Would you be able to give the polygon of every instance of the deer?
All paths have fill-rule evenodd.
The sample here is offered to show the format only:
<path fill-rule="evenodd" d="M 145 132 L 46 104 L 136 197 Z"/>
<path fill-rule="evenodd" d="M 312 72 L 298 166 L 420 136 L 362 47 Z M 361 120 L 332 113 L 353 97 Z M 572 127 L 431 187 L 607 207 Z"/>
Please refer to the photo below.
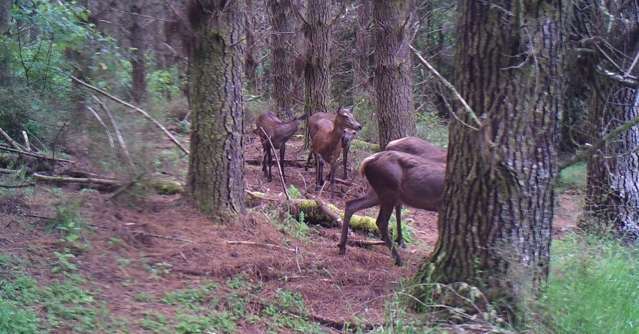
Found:
<path fill-rule="evenodd" d="M 362 128 L 361 124 L 354 119 L 351 109 L 340 107 L 332 120 L 330 114 L 324 113 L 317 113 L 309 118 L 309 131 L 311 135 L 311 152 L 315 158 L 316 162 L 316 191 L 319 191 L 324 182 L 323 171 L 324 164 L 328 163 L 330 167 L 330 172 L 329 174 L 331 199 L 334 195 L 335 174 L 337 166 L 337 160 L 342 152 L 342 139 L 345 129 L 351 129 L 357 131 Z"/>
<path fill-rule="evenodd" d="M 343 173 L 343 178 L 347 180 L 348 174 L 348 168 L 347 164 L 348 160 L 348 155 L 350 148 L 351 142 L 357 136 L 357 131 L 347 128 L 344 131 L 341 141 L 342 151 Z M 313 160 L 314 156 L 313 152 L 311 151 L 308 156 L 305 166 L 305 170 L 306 172 L 311 165 L 311 161 Z M 334 120 L 335 116 L 329 113 L 330 117 L 329 119 Z M 311 130 L 311 137 L 313 133 Z"/>
<path fill-rule="evenodd" d="M 346 204 L 341 236 L 338 246 L 340 255 L 345 255 L 350 220 L 353 214 L 358 211 L 375 206 L 380 204 L 380 210 L 376 223 L 382 239 L 390 249 L 397 265 L 401 265 L 401 259 L 388 234 L 388 222 L 394 206 L 396 215 L 397 229 L 397 236 L 396 243 L 405 248 L 401 230 L 401 207 L 402 203 L 416 208 L 435 211 L 439 208 L 443 191 L 446 159 L 447 155 L 445 150 L 417 137 L 406 137 L 391 142 L 387 145 L 386 150 L 368 157 L 360 164 L 360 174 L 368 179 L 370 186 L 367 192 L 364 196 L 347 202 Z"/>
<path fill-rule="evenodd" d="M 272 154 L 277 154 L 271 151 L 271 142 L 274 150 L 279 150 L 279 160 L 282 171 L 282 177 L 285 181 L 284 167 L 285 147 L 288 140 L 295 134 L 303 120 L 306 119 L 306 114 L 287 122 L 282 121 L 272 112 L 266 112 L 259 115 L 256 121 L 256 130 L 254 131 L 260 138 L 263 149 L 262 170 L 269 183 L 272 181 L 272 173 L 271 169 L 273 162 Z"/>

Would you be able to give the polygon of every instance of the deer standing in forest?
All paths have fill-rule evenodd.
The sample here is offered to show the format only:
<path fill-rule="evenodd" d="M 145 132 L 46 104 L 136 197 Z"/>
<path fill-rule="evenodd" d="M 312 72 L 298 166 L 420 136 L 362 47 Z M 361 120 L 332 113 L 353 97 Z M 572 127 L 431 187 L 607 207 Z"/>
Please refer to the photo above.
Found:
<path fill-rule="evenodd" d="M 362 128 L 361 124 L 356 121 L 350 109 L 340 107 L 333 119 L 326 113 L 315 113 L 309 120 L 309 132 L 311 136 L 311 151 L 315 158 L 316 162 L 316 191 L 319 191 L 324 182 L 323 173 L 323 169 L 324 163 L 328 163 L 330 167 L 330 173 L 329 173 L 331 197 L 334 196 L 334 189 L 335 175 L 337 164 L 337 160 L 342 152 L 342 142 L 345 129 L 351 129 L 356 131 Z"/>
<path fill-rule="evenodd" d="M 342 150 L 343 174 L 344 179 L 347 179 L 348 175 L 348 168 L 347 164 L 349 151 L 352 140 L 356 137 L 357 131 L 349 128 L 345 128 L 344 131 L 341 142 Z M 334 121 L 335 117 L 335 114 L 321 113 L 317 113 L 312 115 L 308 122 L 311 124 L 316 124 L 319 119 L 322 118 Z M 305 170 L 306 172 L 311 165 L 311 162 L 314 158 L 314 153 L 310 150 L 305 166 Z M 309 132 L 312 138 L 317 129 L 317 127 L 310 127 Z"/>
<path fill-rule="evenodd" d="M 387 150 L 373 155 L 361 162 L 360 172 L 368 181 L 371 187 L 364 196 L 347 202 L 346 206 L 339 247 L 341 256 L 345 254 L 350 220 L 355 212 L 378 205 L 380 205 L 380 211 L 376 222 L 380 235 L 393 254 L 397 265 L 401 265 L 401 259 L 388 234 L 388 221 L 394 207 L 396 212 L 397 232 L 397 242 L 400 246 L 404 246 L 401 229 L 401 203 L 417 208 L 432 211 L 438 210 L 443 192 L 445 169 L 447 154 L 445 150 L 417 137 L 406 137 L 391 142 L 386 146 Z"/>
<path fill-rule="evenodd" d="M 272 154 L 278 154 L 271 150 L 271 142 L 274 150 L 279 150 L 279 156 L 282 178 L 285 179 L 284 168 L 285 149 L 286 143 L 295 133 L 301 123 L 306 118 L 306 114 L 287 122 L 282 121 L 272 112 L 266 112 L 259 115 L 256 121 L 256 128 L 255 132 L 260 138 L 263 149 L 262 170 L 269 183 L 272 181 L 272 174 L 271 169 L 273 161 Z"/>

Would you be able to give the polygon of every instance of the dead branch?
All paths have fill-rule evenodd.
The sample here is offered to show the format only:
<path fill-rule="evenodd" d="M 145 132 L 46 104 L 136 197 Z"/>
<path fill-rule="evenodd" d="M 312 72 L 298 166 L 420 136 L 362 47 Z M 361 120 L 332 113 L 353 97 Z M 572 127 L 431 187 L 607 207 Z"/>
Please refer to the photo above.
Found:
<path fill-rule="evenodd" d="M 32 151 L 29 139 L 27 135 L 26 131 L 23 130 L 22 133 L 25 144 L 25 147 L 26 151 Z"/>
<path fill-rule="evenodd" d="M 88 88 L 111 99 L 112 100 L 130 108 L 138 112 L 144 117 L 149 120 L 155 125 L 174 143 L 186 154 L 188 155 L 189 151 L 160 123 L 148 114 L 147 112 L 140 108 L 114 96 L 104 91 L 81 80 L 73 76 L 70 76 L 72 80 L 87 88 Z"/>
<path fill-rule="evenodd" d="M 0 168 L 0 174 L 15 174 L 19 173 L 19 170 L 15 170 L 9 169 Z"/>
<path fill-rule="evenodd" d="M 273 244 L 267 243 L 261 243 L 249 241 L 226 241 L 226 244 L 233 245 L 248 245 L 261 247 L 270 248 L 280 249 L 295 253 L 297 253 L 297 249 L 289 248 Z"/>
<path fill-rule="evenodd" d="M 285 182 L 283 176 L 283 171 L 282 166 L 280 163 L 278 155 L 275 149 L 270 137 L 261 126 L 259 128 L 267 139 L 270 145 L 270 149 L 271 149 L 273 154 L 272 154 L 275 158 L 278 168 L 281 184 L 284 192 L 288 201 L 291 199 L 289 194 L 288 193 Z"/>
<path fill-rule="evenodd" d="M 279 162 L 284 166 L 289 166 L 294 167 L 303 168 L 305 160 L 284 160 Z M 249 165 L 259 166 L 262 164 L 262 160 L 256 159 L 247 159 L 246 158 L 245 163 Z"/>
<path fill-rule="evenodd" d="M 483 126 L 479 119 L 475 113 L 465 100 L 453 85 L 447 80 L 425 59 L 422 56 L 410 43 L 409 47 L 414 53 L 420 62 L 438 78 L 447 88 L 451 90 L 453 94 L 460 102 L 464 108 L 468 113 L 473 121 L 477 124 L 478 128 L 472 126 L 463 122 L 459 118 L 458 120 L 468 127 L 477 131 Z"/>
<path fill-rule="evenodd" d="M 26 150 L 23 147 L 14 140 L 1 128 L 0 129 L 0 135 L 13 147 L 18 150 L 22 151 Z"/>
<path fill-rule="evenodd" d="M 110 111 L 104 103 L 98 98 L 94 95 L 91 97 L 98 103 L 109 119 L 116 135 L 117 140 L 131 172 L 134 170 L 134 165 L 121 132 L 117 123 L 115 119 Z"/>
<path fill-rule="evenodd" d="M 110 179 L 96 178 L 79 178 L 59 176 L 51 176 L 34 173 L 33 177 L 38 181 L 57 183 L 74 183 L 88 185 L 95 185 L 111 187 L 116 187 L 121 186 L 121 182 L 117 180 Z"/>
<path fill-rule="evenodd" d="M 39 159 L 52 161 L 68 163 L 72 164 L 76 162 L 69 160 L 56 158 L 52 157 L 48 157 L 41 154 L 36 153 L 28 152 L 21 150 L 15 149 L 8 147 L 0 145 L 0 150 L 16 153 L 16 154 L 28 156 L 33 157 Z"/>
<path fill-rule="evenodd" d="M 166 236 L 154 234 L 138 231 L 134 231 L 133 234 L 137 235 L 141 235 L 150 237 L 155 238 L 168 240 L 177 241 L 188 243 L 193 243 L 193 241 L 185 239 L 170 236 Z"/>
<path fill-rule="evenodd" d="M 114 150 L 115 146 L 113 138 L 108 128 L 102 119 L 99 115 L 91 106 L 87 106 L 87 110 L 89 110 L 96 119 L 100 125 L 104 128 L 110 147 Z"/>
<path fill-rule="evenodd" d="M 6 188 L 10 189 L 17 188 L 23 188 L 28 187 L 35 186 L 35 183 L 29 182 L 27 183 L 26 183 L 15 185 L 10 185 L 0 184 L 0 188 Z"/>

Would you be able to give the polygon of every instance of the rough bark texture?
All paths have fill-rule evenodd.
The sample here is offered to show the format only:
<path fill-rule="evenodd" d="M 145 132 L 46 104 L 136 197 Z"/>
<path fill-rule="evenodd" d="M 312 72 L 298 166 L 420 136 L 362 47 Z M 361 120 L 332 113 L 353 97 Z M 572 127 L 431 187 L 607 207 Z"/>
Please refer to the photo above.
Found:
<path fill-rule="evenodd" d="M 131 94 L 134 102 L 139 105 L 145 100 L 147 94 L 146 75 L 146 69 L 145 54 L 146 52 L 145 33 L 141 23 L 140 15 L 142 14 L 142 9 L 144 6 L 144 1 L 138 1 L 138 3 L 131 4 L 129 11 L 134 14 L 133 18 L 131 20 L 130 33 L 130 41 L 132 49 L 131 67 L 132 83 L 132 89 Z"/>
<path fill-rule="evenodd" d="M 293 103 L 293 84 L 292 67 L 294 56 L 293 52 L 295 43 L 294 15 L 292 11 L 292 0 L 267 0 L 271 18 L 272 32 L 271 38 L 272 58 L 272 95 L 275 101 L 278 116 L 283 119 L 288 120 L 293 119 L 293 114 L 291 110 Z"/>
<path fill-rule="evenodd" d="M 12 0 L 0 0 L 0 41 L 5 38 L 9 28 L 10 11 Z M 9 61 L 9 50 L 6 48 L 0 48 L 0 87 L 5 87 L 9 86 L 10 76 L 8 65 Z"/>
<path fill-rule="evenodd" d="M 305 97 L 304 112 L 309 116 L 314 113 L 319 112 L 327 112 L 330 95 L 330 73 L 329 68 L 331 56 L 329 52 L 331 36 L 331 28 L 329 24 L 331 9 L 331 2 L 323 0 L 309 0 L 307 5 L 306 16 L 306 23 L 303 28 L 307 44 L 306 51 L 304 75 L 305 79 Z"/>
<path fill-rule="evenodd" d="M 355 48 L 353 52 L 354 57 L 353 62 L 353 100 L 357 103 L 363 102 L 369 98 L 368 89 L 369 91 L 369 59 L 370 35 L 369 30 L 372 7 L 371 1 L 364 1 L 358 4 L 357 11 L 357 18 L 355 28 Z"/>
<path fill-rule="evenodd" d="M 584 57 L 587 64 L 582 70 L 589 74 L 587 82 L 591 89 L 590 106 L 591 143 L 596 143 L 614 128 L 639 117 L 639 89 L 626 87 L 619 82 L 598 72 L 597 67 L 604 68 L 612 72 L 627 71 L 639 49 L 639 5 L 635 2 L 618 3 L 612 2 L 604 4 L 608 7 L 590 5 L 587 1 L 577 2 L 575 13 L 576 26 L 581 29 L 581 37 L 595 35 L 601 37 L 596 41 L 604 41 L 596 48 L 599 52 Z M 613 232 L 625 239 L 636 241 L 639 237 L 639 127 L 635 126 L 607 142 L 588 162 L 586 203 L 584 219 L 579 223 L 582 227 L 597 231 Z M 613 47 L 616 52 L 605 55 L 600 51 Z M 629 74 L 637 75 L 639 71 L 636 69 Z M 614 58 L 615 66 L 609 60 L 610 56 Z"/>
<path fill-rule="evenodd" d="M 414 7 L 412 0 L 398 1 L 374 0 L 373 15 L 376 24 L 374 36 L 375 40 L 375 74 L 374 81 L 377 99 L 377 112 L 379 131 L 379 143 L 382 148 L 390 141 L 415 134 L 416 130 L 413 101 L 412 84 L 412 71 L 410 53 L 408 46 L 410 42 L 411 18 Z"/>
<path fill-rule="evenodd" d="M 245 24 L 246 44 L 244 69 L 247 87 L 250 92 L 255 93 L 257 89 L 257 67 L 258 65 L 256 55 L 256 49 L 257 51 L 255 34 L 256 22 L 256 15 L 255 11 L 254 0 L 246 0 L 246 11 L 244 17 Z"/>
<path fill-rule="evenodd" d="M 240 40 L 243 36 L 241 7 L 242 1 L 191 0 L 189 4 L 189 17 L 194 33 L 194 38 L 190 52 L 191 64 L 191 96 L 192 110 L 191 143 L 187 189 L 195 204 L 203 213 L 213 216 L 220 221 L 244 211 L 243 148 L 242 134 L 243 130 L 242 72 L 243 65 L 240 52 Z"/>
<path fill-rule="evenodd" d="M 485 125 L 477 132 L 458 122 L 451 122 L 446 185 L 438 222 L 439 238 L 433 255 L 421 268 L 416 279 L 424 283 L 435 282 L 447 283 L 465 282 L 478 286 L 492 299 L 513 305 L 547 278 L 554 196 L 552 183 L 556 170 L 557 119 L 559 114 L 561 52 L 561 13 L 559 1 L 482 1 L 460 0 L 458 4 L 459 13 L 456 64 L 456 87 Z M 456 110 L 468 124 L 472 124 L 470 117 L 461 107 Z"/>

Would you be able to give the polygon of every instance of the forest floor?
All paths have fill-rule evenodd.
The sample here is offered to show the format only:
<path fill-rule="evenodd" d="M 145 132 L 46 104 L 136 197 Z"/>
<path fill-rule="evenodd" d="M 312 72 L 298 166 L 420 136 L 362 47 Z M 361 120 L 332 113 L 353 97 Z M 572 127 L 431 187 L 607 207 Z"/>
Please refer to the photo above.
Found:
<path fill-rule="evenodd" d="M 214 225 L 188 205 L 180 195 L 148 195 L 111 201 L 110 194 L 73 188 L 38 185 L 34 190 L 6 192 L 0 198 L 0 240 L 1 264 L 12 266 L 12 275 L 30 277 L 42 288 L 70 280 L 91 297 L 89 301 L 59 300 L 63 309 L 75 304 L 90 311 L 68 314 L 47 304 L 33 306 L 48 324 L 39 324 L 56 333 L 96 332 L 165 333 L 239 332 L 244 333 L 285 332 L 337 332 L 326 320 L 382 324 L 387 316 L 388 306 L 398 296 L 394 293 L 413 276 L 435 245 L 437 238 L 437 213 L 408 209 L 403 215 L 403 221 L 410 226 L 414 241 L 400 252 L 406 265 L 395 267 L 388 251 L 384 246 L 349 247 L 346 256 L 339 256 L 336 247 L 340 229 L 315 226 L 305 227 L 268 205 L 252 208 L 242 219 L 219 226 Z M 564 191 L 559 197 L 554 229 L 556 238 L 573 228 L 580 209 L 579 192 Z M 274 167 L 272 183 L 265 182 L 259 166 L 246 164 L 245 173 L 247 189 L 272 194 L 283 192 Z M 358 175 L 349 175 L 350 185 L 338 184 L 336 197 L 331 199 L 326 187 L 320 197 L 343 209 L 343 202 L 362 193 L 364 184 Z M 287 181 L 303 193 L 314 193 L 314 171 L 293 167 L 286 167 Z M 244 159 L 260 160 L 262 150 L 255 138 L 249 138 Z M 305 160 L 301 141 L 298 137 L 287 149 L 287 159 Z M 351 165 L 355 166 L 369 153 L 356 150 Z M 70 224 L 73 220 L 72 203 L 79 203 L 77 224 Z M 183 171 L 167 170 L 163 174 L 184 175 Z M 185 168 L 186 159 L 182 159 L 173 168 Z M 376 208 L 363 213 L 375 218 Z M 169 149 L 164 142 L 157 150 Z M 374 236 L 354 235 L 361 239 Z M 228 241 L 254 242 L 234 244 Z"/>

